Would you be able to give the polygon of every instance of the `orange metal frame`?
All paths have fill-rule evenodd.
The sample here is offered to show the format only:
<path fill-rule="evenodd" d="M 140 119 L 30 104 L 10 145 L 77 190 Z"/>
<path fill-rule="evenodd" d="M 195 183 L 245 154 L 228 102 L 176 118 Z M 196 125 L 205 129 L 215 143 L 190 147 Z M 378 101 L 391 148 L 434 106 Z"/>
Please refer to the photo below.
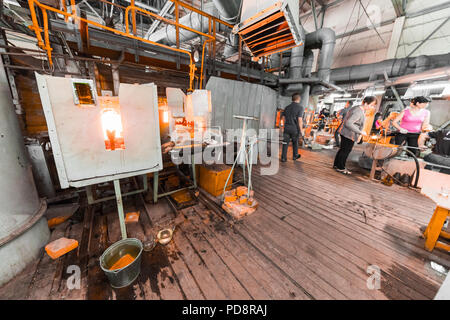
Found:
<path fill-rule="evenodd" d="M 189 90 L 192 92 L 196 68 L 191 52 L 179 48 L 179 29 L 181 28 L 195 33 L 209 39 L 203 44 L 202 61 L 202 69 L 201 80 L 203 76 L 203 58 L 206 42 L 213 42 L 214 50 L 215 53 L 216 30 L 215 25 L 219 23 L 231 28 L 234 26 L 178 0 L 170 0 L 175 3 L 176 22 L 158 15 L 154 13 L 135 6 L 134 0 L 131 1 L 131 5 L 125 8 L 126 32 L 105 26 L 93 21 L 77 16 L 75 0 L 70 0 L 70 4 L 72 9 L 72 13 L 67 12 L 66 0 L 61 0 L 62 4 L 63 10 L 60 10 L 41 3 L 37 0 L 28 0 L 33 25 L 29 27 L 35 32 L 38 42 L 39 47 L 46 51 L 50 66 L 53 66 L 52 55 L 52 50 L 49 39 L 48 19 L 47 10 L 63 15 L 66 22 L 71 17 L 75 21 L 84 22 L 86 25 L 86 32 L 89 24 L 98 28 L 113 32 L 116 34 L 164 48 L 170 50 L 188 55 L 190 60 L 190 85 Z M 176 27 L 177 48 L 172 47 L 145 39 L 136 35 L 136 12 L 161 20 Z M 211 36 L 211 28 L 209 28 L 209 34 L 204 33 L 188 27 L 179 23 L 179 6 L 195 12 L 209 19 L 209 25 L 213 24 L 214 28 Z M 36 6 L 41 9 L 43 18 L 43 30 L 39 25 L 36 14 Z M 128 15 L 131 10 L 132 14 L 132 22 L 133 34 L 129 29 Z M 124 7 L 114 4 L 106 0 L 98 0 L 107 3 L 120 7 L 124 9 Z M 42 37 L 42 32 L 44 32 L 44 40 Z"/>

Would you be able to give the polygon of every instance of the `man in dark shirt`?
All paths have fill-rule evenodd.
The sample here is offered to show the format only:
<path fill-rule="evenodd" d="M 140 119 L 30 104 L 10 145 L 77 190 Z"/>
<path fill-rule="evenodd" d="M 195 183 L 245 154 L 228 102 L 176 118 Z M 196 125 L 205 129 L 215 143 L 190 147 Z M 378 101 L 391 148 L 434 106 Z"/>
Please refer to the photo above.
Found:
<path fill-rule="evenodd" d="M 433 152 L 424 157 L 425 161 L 443 166 L 450 167 L 450 130 L 438 130 L 440 131 L 435 131 L 421 134 L 418 143 L 420 148 L 424 149 L 425 140 L 432 138 L 436 140 L 436 144 L 434 146 L 432 150 Z M 440 172 L 450 174 L 450 169 L 442 168 L 441 167 Z"/>
<path fill-rule="evenodd" d="M 295 161 L 301 157 L 298 153 L 298 142 L 300 134 L 304 135 L 303 134 L 303 118 L 304 108 L 299 104 L 301 98 L 299 93 L 295 93 L 292 97 L 292 103 L 285 108 L 283 113 L 281 117 L 283 125 L 282 127 L 283 133 L 283 143 L 281 161 L 286 163 L 287 159 L 287 151 L 289 143 L 292 139 L 293 151 L 293 160 Z"/>

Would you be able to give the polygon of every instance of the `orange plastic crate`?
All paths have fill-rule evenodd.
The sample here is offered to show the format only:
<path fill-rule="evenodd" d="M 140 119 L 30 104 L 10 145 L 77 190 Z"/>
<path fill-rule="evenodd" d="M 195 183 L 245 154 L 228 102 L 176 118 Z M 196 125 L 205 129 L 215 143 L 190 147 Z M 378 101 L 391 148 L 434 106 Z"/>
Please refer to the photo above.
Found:
<path fill-rule="evenodd" d="M 231 171 L 231 167 L 226 165 L 213 164 L 215 165 L 200 165 L 200 173 L 199 186 L 209 193 L 214 196 L 218 196 L 222 194 L 227 179 Z M 226 190 L 230 190 L 232 186 L 233 175 L 231 176 L 227 186 Z"/>

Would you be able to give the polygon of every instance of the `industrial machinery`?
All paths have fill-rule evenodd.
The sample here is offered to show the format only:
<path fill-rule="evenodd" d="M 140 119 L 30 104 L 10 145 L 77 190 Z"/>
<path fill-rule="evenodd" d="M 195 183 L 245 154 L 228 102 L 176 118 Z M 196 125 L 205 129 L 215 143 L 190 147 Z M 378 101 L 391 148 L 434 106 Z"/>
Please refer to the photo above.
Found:
<path fill-rule="evenodd" d="M 121 83 L 118 97 L 98 97 L 92 80 L 65 78 L 36 74 L 36 78 L 46 119 L 61 188 L 89 186 L 110 181 L 114 181 L 123 238 L 127 238 L 124 221 L 119 179 L 141 175 L 162 170 L 162 161 L 157 98 L 157 87 L 153 84 L 134 85 Z M 91 203 L 99 200 L 93 200 L 88 187 L 88 199 Z M 147 179 L 143 178 L 144 190 L 146 190 Z"/>
<path fill-rule="evenodd" d="M 0 149 L 2 153 L 1 159 L 0 200 L 1 204 L 0 211 L 0 287 L 18 274 L 37 257 L 50 236 L 48 225 L 46 220 L 43 216 L 46 210 L 46 203 L 43 199 L 39 199 L 32 174 L 31 165 L 24 146 L 20 128 L 14 108 L 6 74 L 1 58 L 0 61 L 0 126 L 1 130 L 0 137 Z"/>
<path fill-rule="evenodd" d="M 170 146 L 163 153 L 169 153 L 172 161 L 168 166 L 175 166 L 176 170 L 176 174 L 169 177 L 168 181 L 179 181 L 180 178 L 189 185 L 179 187 L 171 190 L 164 190 L 160 194 L 159 173 L 155 172 L 154 176 L 153 199 L 155 203 L 162 197 L 169 196 L 174 200 L 177 206 L 185 206 L 181 203 L 189 203 L 192 197 L 188 195 L 190 190 L 197 188 L 197 179 L 196 166 L 203 161 L 208 162 L 203 156 L 204 154 L 215 155 L 211 158 L 215 161 L 221 155 L 224 147 L 223 136 L 220 127 L 211 127 L 211 114 L 212 110 L 211 95 L 211 91 L 207 90 L 195 90 L 186 95 L 181 89 L 173 88 L 166 88 L 167 102 L 167 114 L 169 126 L 169 134 L 171 142 L 166 144 Z M 182 172 L 181 164 L 190 166 L 189 178 Z"/>

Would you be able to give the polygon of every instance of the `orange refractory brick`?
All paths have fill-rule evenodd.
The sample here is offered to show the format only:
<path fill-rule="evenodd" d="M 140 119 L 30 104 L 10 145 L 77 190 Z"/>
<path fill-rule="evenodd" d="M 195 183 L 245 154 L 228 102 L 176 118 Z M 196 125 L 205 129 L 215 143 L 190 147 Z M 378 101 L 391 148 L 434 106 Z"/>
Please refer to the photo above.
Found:
<path fill-rule="evenodd" d="M 48 220 L 48 227 L 51 228 L 52 228 L 66 221 L 70 216 L 63 216 L 59 217 L 56 217 Z"/>
<path fill-rule="evenodd" d="M 115 270 L 120 269 L 125 267 L 131 263 L 135 260 L 130 254 L 126 254 L 123 256 L 116 262 L 114 264 L 110 269 L 111 270 Z"/>
<path fill-rule="evenodd" d="M 233 202 L 237 200 L 237 196 L 233 195 L 229 196 L 225 196 L 224 201 L 227 202 Z"/>
<path fill-rule="evenodd" d="M 240 197 L 245 194 L 247 194 L 248 190 L 247 187 L 243 186 L 241 186 L 236 189 L 236 194 L 239 198 Z"/>
<path fill-rule="evenodd" d="M 253 213 L 256 209 L 234 202 L 230 203 L 223 203 L 222 207 L 225 211 L 231 215 L 236 219 L 240 219 Z"/>
<path fill-rule="evenodd" d="M 125 223 L 131 223 L 138 222 L 140 214 L 140 212 L 138 211 L 136 212 L 132 212 L 126 213 Z"/>
<path fill-rule="evenodd" d="M 252 197 L 250 197 L 247 202 L 247 203 L 250 207 L 255 208 L 258 206 L 258 202 Z"/>
<path fill-rule="evenodd" d="M 60 238 L 46 245 L 45 250 L 49 256 L 53 259 L 56 259 L 61 256 L 65 254 L 78 247 L 78 241 L 73 239 L 64 238 Z"/>

